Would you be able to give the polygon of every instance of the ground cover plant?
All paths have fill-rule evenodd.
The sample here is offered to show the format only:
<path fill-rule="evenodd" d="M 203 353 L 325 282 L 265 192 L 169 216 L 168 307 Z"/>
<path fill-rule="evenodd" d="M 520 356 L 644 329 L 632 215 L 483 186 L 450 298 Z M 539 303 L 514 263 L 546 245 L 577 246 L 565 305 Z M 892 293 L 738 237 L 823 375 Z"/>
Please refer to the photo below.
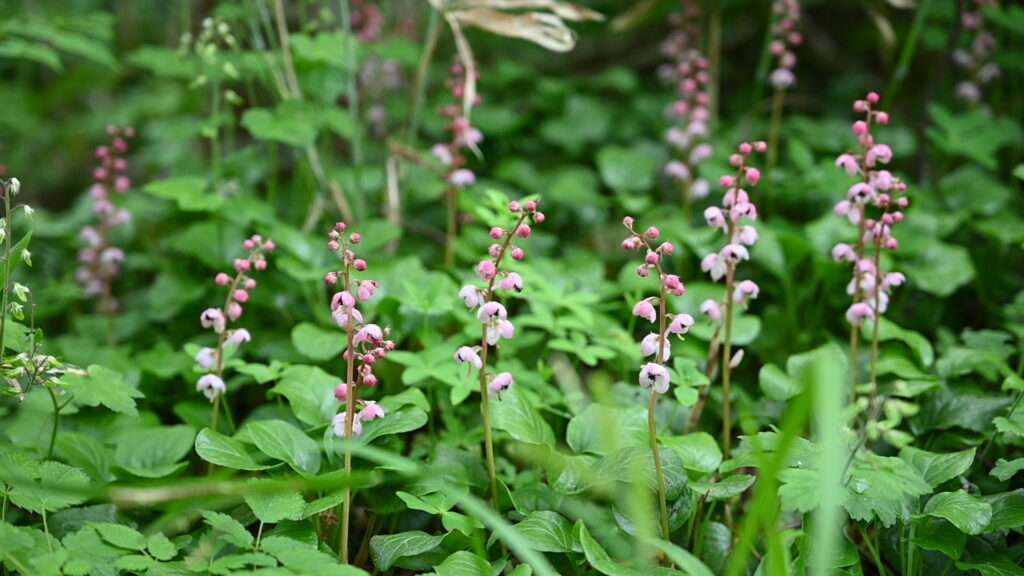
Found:
<path fill-rule="evenodd" d="M 0 4 L 0 373 L 0 575 L 378 574 L 495 575 L 1024 575 L 1024 95 L 1024 6 L 1005 0 L 643 0 L 342 0 L 76 1 Z"/>

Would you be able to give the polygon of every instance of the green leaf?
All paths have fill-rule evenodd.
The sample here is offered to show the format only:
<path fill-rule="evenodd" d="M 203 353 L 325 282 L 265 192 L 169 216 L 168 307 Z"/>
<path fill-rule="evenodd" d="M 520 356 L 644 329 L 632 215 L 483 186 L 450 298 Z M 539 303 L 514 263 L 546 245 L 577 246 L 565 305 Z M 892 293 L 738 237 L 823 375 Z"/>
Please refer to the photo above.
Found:
<path fill-rule="evenodd" d="M 147 540 L 146 548 L 151 555 L 158 560 L 165 561 L 169 561 L 177 554 L 178 550 L 177 546 L 172 542 L 163 534 L 158 532 L 150 536 Z"/>
<path fill-rule="evenodd" d="M 948 297 L 975 278 L 975 269 L 967 249 L 962 246 L 938 242 L 930 242 L 909 261 L 903 264 L 911 286 L 939 297 Z"/>
<path fill-rule="evenodd" d="M 643 192 L 648 190 L 653 186 L 661 160 L 661 150 L 654 154 L 648 146 L 637 146 L 630 148 L 614 145 L 606 145 L 599 150 L 597 156 L 597 163 L 602 180 L 608 187 L 620 192 Z"/>
<path fill-rule="evenodd" d="M 142 191 L 154 196 L 176 202 L 179 209 L 186 212 L 214 212 L 224 204 L 224 198 L 207 189 L 207 182 L 205 178 L 198 176 L 183 176 L 170 179 L 151 182 L 144 187 Z"/>
<path fill-rule="evenodd" d="M 534 406 L 531 398 L 516 387 L 514 387 L 490 404 L 495 428 L 507 432 L 518 441 L 554 447 L 555 442 L 554 434 L 550 426 L 543 418 Z"/>
<path fill-rule="evenodd" d="M 317 367 L 301 365 L 295 365 L 286 369 L 278 383 L 268 392 L 268 396 L 281 395 L 287 399 L 296 418 L 309 426 L 318 426 L 329 422 L 338 410 L 339 404 L 334 395 L 334 390 L 340 380 Z"/>
<path fill-rule="evenodd" d="M 307 504 L 299 492 L 279 492 L 277 493 L 254 493 L 245 495 L 244 500 L 259 520 L 266 523 L 278 523 L 284 520 L 300 520 Z"/>
<path fill-rule="evenodd" d="M 271 466 L 258 464 L 246 449 L 243 443 L 230 437 L 223 435 L 208 428 L 203 428 L 195 438 L 195 450 L 202 459 L 212 464 L 231 469 L 255 471 L 269 468 Z"/>
<path fill-rule="evenodd" d="M 924 512 L 927 515 L 947 520 L 963 532 L 972 535 L 981 534 L 992 520 L 993 512 L 992 505 L 978 497 L 972 496 L 962 491 L 939 493 L 930 498 L 925 507 Z"/>
<path fill-rule="evenodd" d="M 206 523 L 212 528 L 221 534 L 227 541 L 236 546 L 242 548 L 248 548 L 252 546 L 254 540 L 252 535 L 243 525 L 233 518 L 225 514 L 212 511 L 202 511 L 201 513 Z"/>
<path fill-rule="evenodd" d="M 1004 459 L 1000 458 L 997 462 L 995 467 L 991 471 L 991 475 L 996 477 L 1001 481 L 1006 481 L 1018 473 L 1019 471 L 1024 470 L 1024 458 L 1018 458 L 1008 461 Z"/>
<path fill-rule="evenodd" d="M 923 517 L 914 520 L 913 543 L 923 549 L 940 552 L 955 560 L 962 556 L 966 545 L 966 535 L 950 523 L 942 519 L 930 517 Z"/>
<path fill-rule="evenodd" d="M 73 394 L 75 402 L 82 405 L 94 407 L 102 405 L 115 412 L 134 416 L 138 416 L 135 399 L 145 397 L 140 391 L 126 383 L 120 373 L 98 365 L 89 365 L 86 374 L 72 373 L 66 373 L 62 379 L 62 385 Z"/>
<path fill-rule="evenodd" d="M 657 539 L 653 539 L 646 541 L 660 550 L 677 566 L 690 576 L 713 576 L 714 573 L 699 559 L 694 555 L 688 551 L 672 543 Z"/>
<path fill-rule="evenodd" d="M 27 233 L 11 247 L 10 262 L 12 275 L 23 263 L 23 255 L 31 242 L 32 232 Z M 6 266 L 0 266 L 0 285 L 4 285 L 7 278 L 7 270 Z M 6 343 L 7 347 L 11 347 L 10 343 Z M 0 262 L 7 262 L 3 259 L 0 259 Z"/>
<path fill-rule="evenodd" d="M 782 369 L 775 365 L 770 363 L 762 366 L 758 375 L 758 379 L 759 387 L 766 396 L 774 400 L 781 401 L 787 400 L 795 396 L 801 392 L 799 384 L 791 378 Z"/>
<path fill-rule="evenodd" d="M 913 352 L 922 366 L 927 367 L 931 365 L 934 360 L 934 350 L 929 340 L 917 332 L 903 328 L 883 316 L 879 320 L 879 341 L 899 341 L 906 345 Z M 868 322 L 864 324 L 865 337 L 869 342 L 874 329 L 874 322 Z"/>
<path fill-rule="evenodd" d="M 291 340 L 296 349 L 305 356 L 318 361 L 323 361 L 338 357 L 345 346 L 345 336 L 337 330 L 326 330 L 308 322 L 304 322 L 295 326 L 291 332 Z"/>
<path fill-rule="evenodd" d="M 543 552 L 580 552 L 581 548 L 574 538 L 572 524 L 558 513 L 551 511 L 537 511 L 529 513 L 526 518 L 514 526 L 530 545 L 534 549 Z"/>
<path fill-rule="evenodd" d="M 400 410 L 387 413 L 386 417 L 377 419 L 363 425 L 363 432 L 359 439 L 362 443 L 367 443 L 381 436 L 404 433 L 419 429 L 427 423 L 429 415 L 422 409 L 415 406 L 407 406 Z"/>
<path fill-rule="evenodd" d="M 435 571 L 438 576 L 491 576 L 492 572 L 490 564 L 484 559 L 476 555 L 466 551 L 459 551 L 447 557 L 440 565 L 436 566 Z"/>
<path fill-rule="evenodd" d="M 849 493 L 843 504 L 852 519 L 868 522 L 876 518 L 886 526 L 892 526 L 897 520 L 906 521 L 910 516 L 910 499 L 931 493 L 931 487 L 919 473 L 907 462 L 898 458 L 880 456 L 869 452 L 858 457 L 852 467 L 847 485 Z"/>
<path fill-rule="evenodd" d="M 180 425 L 131 430 L 123 435 L 118 443 L 115 455 L 117 465 L 136 476 L 148 478 L 157 478 L 169 475 L 181 469 L 187 464 L 179 461 L 191 451 L 195 437 L 195 429 Z"/>
<path fill-rule="evenodd" d="M 0 556 L 10 554 L 18 550 L 30 548 L 33 546 L 33 540 L 31 536 L 20 530 L 16 527 L 4 521 L 0 521 Z"/>
<path fill-rule="evenodd" d="M 991 495 L 984 498 L 992 507 L 992 518 L 988 526 L 988 532 L 1009 529 L 1018 529 L 1024 525 L 1024 490 L 1014 490 L 1014 491 Z"/>
<path fill-rule="evenodd" d="M 421 531 L 410 531 L 387 535 L 378 535 L 371 538 L 370 543 L 371 556 L 374 564 L 378 570 L 387 571 L 401 558 L 423 554 L 432 550 L 441 544 L 445 537 L 444 535 L 431 535 Z"/>
<path fill-rule="evenodd" d="M 153 567 L 156 563 L 153 559 L 145 555 L 133 554 L 135 555 L 126 555 L 118 558 L 114 564 L 119 569 L 134 572 L 139 572 L 146 571 Z"/>
<path fill-rule="evenodd" d="M 742 474 L 738 474 L 720 480 L 716 482 L 705 480 L 693 483 L 691 486 L 694 491 L 703 496 L 713 500 L 720 500 L 732 498 L 741 494 L 749 488 L 755 482 L 755 477 L 751 475 Z"/>
<path fill-rule="evenodd" d="M 0 45 L 0 59 L 21 59 L 43 64 L 55 71 L 59 71 L 63 69 L 58 53 L 47 45 L 18 38 L 6 38 Z"/>
<path fill-rule="evenodd" d="M 714 437 L 705 432 L 697 432 L 681 436 L 660 437 L 660 443 L 666 448 L 678 454 L 686 469 L 702 473 L 709 474 L 717 470 L 722 461 L 723 455 Z"/>
<path fill-rule="evenodd" d="M 300 474 L 311 475 L 315 474 L 319 471 L 321 462 L 321 454 L 318 444 L 295 426 L 282 420 L 262 420 L 249 423 L 245 427 L 250 437 L 259 450 L 271 458 L 285 462 Z"/>
<path fill-rule="evenodd" d="M 90 525 L 99 533 L 103 540 L 117 547 L 127 549 L 139 551 L 145 549 L 146 545 L 146 538 L 139 532 L 127 526 L 121 524 L 107 523 L 91 523 Z"/>
<path fill-rule="evenodd" d="M 577 521 L 575 528 L 587 561 L 592 568 L 607 576 L 644 576 L 677 574 L 674 570 L 663 568 L 655 568 L 639 569 L 615 563 L 604 549 L 589 533 L 582 521 Z"/>
<path fill-rule="evenodd" d="M 339 565 L 338 561 L 333 556 L 319 550 L 311 544 L 299 541 L 292 538 L 277 536 L 269 536 L 264 538 L 261 544 L 261 549 L 277 558 L 281 564 L 290 570 L 289 574 L 307 574 L 321 576 L 367 576 L 366 572 L 353 566 Z"/>
<path fill-rule="evenodd" d="M 80 470 L 58 462 L 48 461 L 39 466 L 39 484 L 18 484 L 10 491 L 10 500 L 18 506 L 39 514 L 55 511 L 82 503 L 86 500 L 85 496 L 74 493 L 75 490 L 84 491 L 90 486 L 90 480 L 87 475 Z"/>
<path fill-rule="evenodd" d="M 929 452 L 908 446 L 902 449 L 899 457 L 906 461 L 918 471 L 928 484 L 934 488 L 949 480 L 957 477 L 967 472 L 974 460 L 975 454 L 974 448 L 952 453 L 942 454 Z"/>
<path fill-rule="evenodd" d="M 571 419 L 566 430 L 566 442 L 577 453 L 609 454 L 620 448 L 632 446 L 644 446 L 648 444 L 646 411 L 641 406 L 607 406 L 595 403 L 590 405 L 582 412 Z"/>

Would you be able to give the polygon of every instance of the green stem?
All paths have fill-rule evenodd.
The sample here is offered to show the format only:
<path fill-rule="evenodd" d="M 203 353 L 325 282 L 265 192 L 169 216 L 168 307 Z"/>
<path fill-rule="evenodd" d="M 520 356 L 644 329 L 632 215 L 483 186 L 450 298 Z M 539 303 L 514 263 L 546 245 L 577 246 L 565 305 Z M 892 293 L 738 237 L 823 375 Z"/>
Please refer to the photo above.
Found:
<path fill-rule="evenodd" d="M 455 247 L 457 238 L 458 218 L 458 199 L 459 193 L 457 187 L 451 186 L 447 190 L 445 195 L 447 202 L 447 220 L 444 263 L 446 268 L 450 269 L 454 267 L 455 263 Z"/>
<path fill-rule="evenodd" d="M 212 169 L 215 183 L 219 182 L 220 178 L 220 165 L 221 157 L 219 120 L 220 116 L 220 80 L 214 80 L 211 85 L 212 90 L 211 99 L 211 121 L 214 132 L 211 141 L 211 155 Z"/>
<path fill-rule="evenodd" d="M 346 384 L 347 388 L 346 405 L 345 435 L 346 441 L 344 459 L 344 467 L 346 476 L 350 476 L 352 471 L 352 458 L 351 445 L 353 434 L 357 390 L 354 380 L 355 355 L 354 344 L 354 324 L 351 318 L 348 319 L 346 332 L 347 346 L 345 353 L 346 363 Z M 350 488 L 345 487 L 342 515 L 342 522 L 338 546 L 339 558 L 342 563 L 348 564 L 348 555 L 352 493 Z M 352 289 L 350 263 L 346 256 L 344 274 L 345 290 L 351 293 Z"/>
<path fill-rule="evenodd" d="M 407 127 L 405 140 L 411 145 L 415 145 L 415 141 L 418 133 L 419 121 L 426 89 L 429 69 L 440 35 L 439 17 L 437 11 L 431 8 L 428 23 L 428 27 L 423 49 L 417 70 L 413 92 L 412 110 L 409 123 Z"/>
<path fill-rule="evenodd" d="M 346 34 L 346 65 L 348 72 L 346 87 L 347 97 L 350 116 L 353 127 L 352 140 L 353 181 L 357 216 L 365 213 L 365 204 L 362 192 L 361 168 L 363 161 L 362 139 L 360 126 L 359 97 L 357 82 L 358 69 L 355 57 L 356 48 L 352 34 L 350 9 L 349 0 L 339 0 L 342 25 Z"/>
<path fill-rule="evenodd" d="M 858 531 L 860 531 L 864 542 L 872 556 L 874 562 L 879 576 L 886 576 L 886 572 L 882 561 L 878 552 L 877 547 L 872 544 L 872 541 L 867 532 L 860 524 L 854 523 L 857 527 Z"/>
<path fill-rule="evenodd" d="M 731 364 L 734 303 L 734 292 L 735 264 L 729 264 L 726 282 L 726 314 L 724 324 L 724 333 L 722 362 L 723 394 L 723 457 L 728 460 L 731 450 L 731 432 L 732 428 L 731 409 Z"/>
<path fill-rule="evenodd" d="M 47 459 L 52 459 L 59 426 L 59 418 L 61 407 L 58 402 L 56 395 L 49 384 L 44 386 L 50 397 L 54 410 L 53 422 L 50 436 Z"/>
<path fill-rule="evenodd" d="M 785 96 L 785 90 L 776 88 L 774 92 L 772 102 L 772 110 L 766 164 L 767 169 L 766 172 L 771 173 L 775 167 L 777 162 L 781 125 L 781 121 L 784 108 Z"/>
<path fill-rule="evenodd" d="M 260 547 L 261 540 L 264 527 L 264 522 L 260 521 L 256 538 L 255 545 L 258 550 Z"/>
<path fill-rule="evenodd" d="M 917 47 L 920 34 L 925 23 L 927 14 L 932 0 L 922 0 L 915 15 L 915 18 L 900 55 L 897 68 L 885 94 L 887 103 L 891 103 L 894 99 L 907 75 Z"/>
<path fill-rule="evenodd" d="M 11 187 L 9 183 L 4 183 L 3 186 L 5 237 L 4 242 L 5 261 L 4 264 L 5 270 L 4 279 L 4 283 L 2 287 L 2 308 L 0 308 L 0 365 L 3 364 L 5 349 L 5 332 L 8 307 L 9 292 L 11 269 L 11 244 L 13 240 L 13 233 L 11 207 L 10 197 L 11 195 Z"/>
<path fill-rule="evenodd" d="M 656 413 L 658 393 L 652 385 L 648 414 L 648 426 L 651 450 L 655 466 L 657 481 L 662 536 L 666 542 L 671 542 L 670 536 L 669 513 L 667 505 L 666 484 L 657 436 Z M 667 334 L 667 291 L 665 287 L 664 274 L 659 263 L 657 267 L 660 287 L 659 310 L 659 337 L 656 361 L 658 365 L 664 365 Z"/>

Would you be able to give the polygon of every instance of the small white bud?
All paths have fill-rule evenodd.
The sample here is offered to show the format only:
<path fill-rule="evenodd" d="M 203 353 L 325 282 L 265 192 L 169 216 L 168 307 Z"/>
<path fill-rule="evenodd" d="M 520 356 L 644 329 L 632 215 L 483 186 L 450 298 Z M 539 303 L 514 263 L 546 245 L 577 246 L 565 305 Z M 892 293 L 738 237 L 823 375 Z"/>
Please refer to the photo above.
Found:
<path fill-rule="evenodd" d="M 729 364 L 730 368 L 734 369 L 738 367 L 742 361 L 744 356 L 744 349 L 739 349 L 732 357 Z"/>
<path fill-rule="evenodd" d="M 26 216 L 30 217 L 34 214 L 35 210 L 32 207 L 28 205 L 24 205 L 23 208 L 24 211 Z"/>
<path fill-rule="evenodd" d="M 13 288 L 13 290 L 17 298 L 23 302 L 27 302 L 30 289 L 26 286 L 22 284 L 15 282 Z"/>
<path fill-rule="evenodd" d="M 26 265 L 32 267 L 31 252 L 27 249 L 23 251 L 21 256 L 23 261 Z"/>
<path fill-rule="evenodd" d="M 12 196 L 16 196 L 19 193 L 21 185 L 19 178 L 11 178 L 8 183 L 8 188 Z"/>

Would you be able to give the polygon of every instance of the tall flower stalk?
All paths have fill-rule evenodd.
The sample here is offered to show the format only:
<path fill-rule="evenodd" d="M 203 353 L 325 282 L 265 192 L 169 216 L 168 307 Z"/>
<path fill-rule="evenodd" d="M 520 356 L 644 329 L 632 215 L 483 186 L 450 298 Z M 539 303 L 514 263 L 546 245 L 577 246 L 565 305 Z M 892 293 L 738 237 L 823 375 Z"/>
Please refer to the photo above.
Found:
<path fill-rule="evenodd" d="M 354 274 L 367 270 L 367 262 L 356 255 L 355 249 L 362 241 L 361 233 L 346 233 L 347 225 L 339 221 L 328 234 L 327 246 L 329 251 L 341 255 L 342 269 L 328 273 L 325 278 L 327 286 L 340 288 L 331 299 L 332 319 L 346 331 L 346 347 L 342 355 L 346 362 L 346 380 L 335 388 L 335 396 L 346 408 L 332 419 L 333 434 L 346 440 L 344 451 L 344 471 L 351 475 L 352 467 L 351 442 L 354 436 L 362 435 L 363 423 L 386 416 L 384 410 L 377 402 L 358 399 L 362 387 L 373 388 L 378 383 L 372 367 L 396 347 L 389 337 L 390 331 L 372 323 L 365 323 L 357 304 L 367 301 L 375 295 L 378 285 L 376 281 L 355 278 Z M 338 544 L 339 560 L 348 564 L 350 522 L 352 499 L 351 488 L 345 488 Z"/>
<path fill-rule="evenodd" d="M 667 503 L 665 476 L 657 436 L 656 408 L 658 396 L 668 392 L 671 379 L 666 363 L 671 355 L 671 336 L 684 336 L 695 322 L 690 314 L 672 314 L 667 311 L 668 295 L 680 297 L 685 294 L 685 286 L 677 275 L 664 273 L 663 258 L 674 253 L 674 245 L 670 242 L 653 243 L 661 236 L 658 228 L 652 226 L 641 234 L 634 229 L 635 219 L 628 216 L 622 221 L 630 235 L 622 243 L 623 248 L 630 251 L 644 251 L 644 262 L 635 270 L 639 277 L 645 278 L 655 272 L 659 287 L 659 296 L 643 298 L 634 305 L 632 314 L 651 323 L 658 322 L 658 331 L 647 334 L 641 341 L 641 350 L 643 357 L 654 356 L 654 361 L 644 363 L 639 374 L 639 384 L 642 388 L 651 390 L 648 411 L 648 428 L 650 445 L 656 473 L 662 536 L 666 541 L 670 540 L 669 514 Z"/>
<path fill-rule="evenodd" d="M 785 92 L 797 82 L 794 70 L 797 60 L 794 50 L 803 43 L 803 38 L 798 29 L 801 13 L 800 0 L 775 0 L 772 7 L 774 19 L 771 29 L 771 41 L 769 46 L 773 62 L 773 69 L 769 77 L 769 83 L 774 90 L 772 105 L 772 111 L 766 164 L 769 171 L 774 168 L 777 159 L 782 115 L 785 103 Z"/>
<path fill-rule="evenodd" d="M 243 328 L 231 329 L 230 324 L 240 319 L 244 311 L 244 306 L 249 300 L 251 291 L 256 288 L 256 280 L 250 276 L 255 271 L 264 271 L 267 267 L 266 254 L 276 250 L 273 240 L 265 240 L 259 235 L 254 235 L 242 243 L 247 253 L 247 257 L 235 259 L 233 265 L 235 272 L 233 276 L 225 272 L 218 273 L 215 278 L 216 285 L 227 289 L 224 305 L 219 308 L 209 308 L 203 311 L 200 317 L 201 327 L 211 330 L 218 335 L 217 347 L 203 347 L 197 354 L 195 359 L 200 369 L 206 372 L 197 382 L 197 391 L 201 392 L 213 403 L 210 430 L 217 431 L 221 398 L 226 390 L 224 379 L 225 353 L 251 340 L 250 332 Z"/>
<path fill-rule="evenodd" d="M 725 292 L 723 301 L 708 299 L 701 304 L 701 311 L 713 322 L 719 324 L 718 334 L 722 338 L 720 347 L 717 338 L 713 340 L 709 353 L 708 364 L 717 361 L 714 357 L 720 348 L 723 393 L 722 408 L 723 436 L 723 453 L 728 459 L 732 443 L 731 384 L 731 372 L 742 361 L 743 350 L 733 353 L 733 327 L 735 306 L 739 305 L 744 307 L 759 295 L 759 286 L 751 280 L 738 281 L 736 275 L 738 265 L 750 257 L 748 249 L 756 243 L 759 234 L 752 224 L 757 218 L 757 208 L 743 186 L 755 187 L 761 179 L 760 170 L 748 165 L 752 153 L 764 153 L 768 147 L 764 141 L 739 144 L 737 152 L 730 156 L 729 163 L 736 171 L 734 175 L 723 175 L 719 183 L 726 189 L 721 208 L 712 206 L 705 210 L 704 215 L 709 226 L 721 230 L 727 237 L 726 244 L 720 251 L 706 255 L 702 260 L 701 267 L 716 282 L 725 280 Z M 698 420 L 703 406 L 702 400 L 695 408 L 691 418 L 691 424 Z"/>
<path fill-rule="evenodd" d="M 83 288 L 87 296 L 95 299 L 97 311 L 110 315 L 118 310 L 118 302 L 113 292 L 113 283 L 119 275 L 125 256 L 123 250 L 114 244 L 112 236 L 115 230 L 131 221 L 131 213 L 115 204 L 115 197 L 126 194 L 133 184 L 127 174 L 128 163 L 125 157 L 129 148 L 128 141 L 135 135 L 134 128 L 109 126 L 106 132 L 111 139 L 110 144 L 97 147 L 95 151 L 96 166 L 93 171 L 93 183 L 89 192 L 96 224 L 83 227 L 79 234 L 85 245 L 78 253 L 79 266 L 76 272 L 76 279 Z"/>
<path fill-rule="evenodd" d="M 516 332 L 504 305 L 497 301 L 497 290 L 521 292 L 523 288 L 523 280 L 520 274 L 502 269 L 506 256 L 521 262 L 526 256 L 522 248 L 514 244 L 514 238 L 525 239 L 532 235 L 532 225 L 542 223 L 546 217 L 538 209 L 538 202 L 530 200 L 521 205 L 519 201 L 511 201 L 508 208 L 515 221 L 511 228 L 493 227 L 490 231 L 490 236 L 495 242 L 489 248 L 489 257 L 479 262 L 475 270 L 483 285 L 467 284 L 460 289 L 459 296 L 470 310 L 475 310 L 482 326 L 480 343 L 477 347 L 463 346 L 454 353 L 457 364 L 467 364 L 478 371 L 478 378 L 481 397 L 481 412 L 484 430 L 484 446 L 489 478 L 491 499 L 494 507 L 498 509 L 498 497 L 490 403 L 492 397 L 500 400 L 500 395 L 515 383 L 511 372 L 492 374 L 487 370 L 491 348 L 498 349 L 501 339 L 511 339 Z"/>
<path fill-rule="evenodd" d="M 443 117 L 450 119 L 448 126 L 450 137 L 448 142 L 435 144 L 432 148 L 432 154 L 446 167 L 445 171 L 447 219 L 444 263 L 449 269 L 455 265 L 455 246 L 458 233 L 458 209 L 459 195 L 461 190 L 475 183 L 476 179 L 475 174 L 466 167 L 467 159 L 464 153 L 466 149 L 476 151 L 478 144 L 484 139 L 481 131 L 471 125 L 463 104 L 466 87 L 466 70 L 460 63 L 451 65 L 448 85 L 454 98 L 454 102 L 443 107 L 440 112 Z M 472 106 L 480 104 L 480 97 L 476 93 Z"/>
<path fill-rule="evenodd" d="M 673 15 L 672 20 L 675 29 L 662 45 L 662 53 L 670 59 L 670 63 L 662 67 L 661 74 L 665 79 L 676 84 L 679 97 L 672 103 L 671 114 L 676 124 L 666 132 L 665 139 L 673 149 L 675 158 L 669 161 L 664 168 L 665 173 L 680 189 L 684 210 L 688 215 L 693 201 L 707 197 L 710 191 L 710 183 L 699 176 L 699 165 L 712 156 L 713 150 L 708 142 L 710 114 L 708 88 L 709 83 L 708 62 L 700 49 L 701 37 L 701 17 L 698 5 L 691 0 L 684 0 L 681 12 Z"/>
<path fill-rule="evenodd" d="M 9 297 L 11 290 L 12 245 L 15 240 L 13 234 L 13 214 L 14 207 L 12 203 L 13 197 L 19 195 L 21 184 L 19 178 L 6 179 L 0 178 L 0 194 L 2 194 L 4 209 L 2 224 L 0 228 L 0 240 L 3 244 L 4 256 L 4 282 L 0 292 L 0 341 L 0 366 L 4 365 L 4 359 L 6 351 L 6 333 L 7 317 L 9 313 Z M 26 213 L 31 213 L 29 208 L 25 206 Z M 23 254 L 28 254 L 27 249 Z"/>
<path fill-rule="evenodd" d="M 968 39 L 966 47 L 959 48 L 953 52 L 953 60 L 964 72 L 966 77 L 955 86 L 956 97 L 972 106 L 980 105 L 983 97 L 982 87 L 1001 76 L 1000 66 L 993 60 L 997 45 L 996 38 L 988 28 L 988 23 L 983 10 L 986 6 L 998 6 L 998 0 L 968 0 L 969 7 L 961 15 L 961 23 Z"/>
<path fill-rule="evenodd" d="M 873 130 L 875 126 L 886 126 L 889 121 L 889 114 L 876 108 L 881 97 L 872 91 L 865 98 L 854 103 L 854 111 L 865 116 L 853 123 L 852 130 L 860 145 L 860 152 L 845 152 L 836 159 L 836 166 L 853 176 L 859 176 L 861 180 L 850 187 L 845 199 L 835 205 L 835 213 L 857 226 L 857 238 L 854 244 L 839 243 L 832 248 L 832 256 L 836 261 L 852 263 L 854 275 L 846 290 L 853 300 L 846 312 L 846 318 L 851 325 L 850 346 L 851 398 L 855 398 L 860 381 L 859 370 L 859 347 L 861 328 L 865 320 L 874 319 L 874 327 L 871 348 L 870 378 L 872 401 L 877 394 L 877 365 L 879 330 L 879 318 L 887 309 L 891 289 L 906 282 L 904 275 L 898 272 L 883 274 L 881 256 L 883 250 L 897 250 L 899 243 L 892 235 L 893 227 L 904 220 L 904 210 L 909 205 L 904 182 L 881 167 L 890 163 L 894 154 L 887 144 L 877 142 Z M 868 212 L 869 208 L 878 213 L 874 216 Z"/>

